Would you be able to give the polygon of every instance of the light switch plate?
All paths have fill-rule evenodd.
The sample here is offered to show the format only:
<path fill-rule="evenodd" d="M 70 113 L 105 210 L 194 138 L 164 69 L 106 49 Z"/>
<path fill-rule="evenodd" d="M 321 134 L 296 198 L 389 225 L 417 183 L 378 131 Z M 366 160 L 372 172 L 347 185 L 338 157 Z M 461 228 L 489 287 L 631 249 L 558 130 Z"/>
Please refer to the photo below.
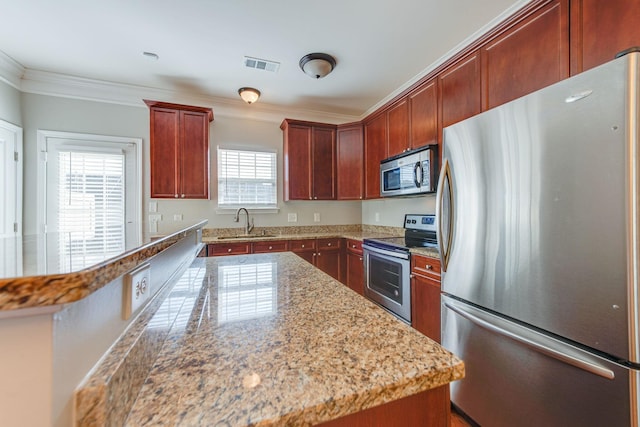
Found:
<path fill-rule="evenodd" d="M 157 202 L 153 201 L 150 201 L 148 207 L 149 205 L 149 212 L 153 213 L 157 212 Z"/>
<path fill-rule="evenodd" d="M 288 213 L 288 222 L 297 222 L 297 213 Z"/>
<path fill-rule="evenodd" d="M 183 219 L 183 215 L 181 214 L 174 214 L 173 218 L 175 222 L 176 221 L 182 221 Z"/>
<path fill-rule="evenodd" d="M 125 320 L 129 319 L 136 311 L 150 299 L 151 293 L 150 270 L 150 264 L 146 263 L 129 272 L 124 275 L 123 303 L 122 318 Z"/>

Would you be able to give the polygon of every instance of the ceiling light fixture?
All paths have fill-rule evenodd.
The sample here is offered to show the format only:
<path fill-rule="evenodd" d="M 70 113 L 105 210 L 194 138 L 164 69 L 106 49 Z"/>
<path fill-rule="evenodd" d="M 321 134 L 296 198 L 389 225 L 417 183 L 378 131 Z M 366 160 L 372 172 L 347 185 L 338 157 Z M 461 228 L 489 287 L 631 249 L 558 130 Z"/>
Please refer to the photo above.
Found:
<path fill-rule="evenodd" d="M 324 53 L 311 53 L 302 57 L 299 63 L 300 67 L 305 73 L 313 78 L 318 79 L 326 76 L 336 67 L 336 60 L 331 56 Z"/>
<path fill-rule="evenodd" d="M 238 92 L 240 96 L 243 100 L 249 104 L 256 102 L 259 98 L 261 94 L 260 91 L 254 88 L 247 87 L 243 87 L 238 90 Z"/>

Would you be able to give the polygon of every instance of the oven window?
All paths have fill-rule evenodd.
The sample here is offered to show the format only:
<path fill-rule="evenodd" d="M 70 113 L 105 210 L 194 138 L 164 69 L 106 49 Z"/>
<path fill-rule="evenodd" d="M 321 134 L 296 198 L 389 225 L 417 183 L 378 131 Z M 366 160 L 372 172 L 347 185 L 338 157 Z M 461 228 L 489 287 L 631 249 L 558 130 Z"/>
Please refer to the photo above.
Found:
<path fill-rule="evenodd" d="M 402 264 L 399 262 L 395 262 L 384 259 L 371 254 L 369 262 L 369 288 L 382 295 L 402 305 Z"/>

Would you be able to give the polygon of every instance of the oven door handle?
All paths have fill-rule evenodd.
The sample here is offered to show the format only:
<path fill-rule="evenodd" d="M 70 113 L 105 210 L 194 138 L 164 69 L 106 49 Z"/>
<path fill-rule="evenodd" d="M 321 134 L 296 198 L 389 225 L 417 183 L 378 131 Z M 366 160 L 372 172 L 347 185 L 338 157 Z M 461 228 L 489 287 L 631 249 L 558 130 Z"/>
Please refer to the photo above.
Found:
<path fill-rule="evenodd" d="M 403 259 L 407 260 L 410 259 L 410 253 L 402 252 L 396 252 L 367 245 L 363 243 L 362 248 L 370 253 L 381 255 L 398 259 Z"/>

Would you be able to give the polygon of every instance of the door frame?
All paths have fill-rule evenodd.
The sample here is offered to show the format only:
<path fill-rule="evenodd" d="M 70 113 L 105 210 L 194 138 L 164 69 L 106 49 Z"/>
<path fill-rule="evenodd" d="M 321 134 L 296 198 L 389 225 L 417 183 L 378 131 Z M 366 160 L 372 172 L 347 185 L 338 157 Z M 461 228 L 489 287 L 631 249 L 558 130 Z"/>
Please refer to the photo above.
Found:
<path fill-rule="evenodd" d="M 0 119 L 0 128 L 4 129 L 13 134 L 14 151 L 15 161 L 11 162 L 14 165 L 13 170 L 16 185 L 14 198 L 15 202 L 14 211 L 14 223 L 17 225 L 14 230 L 13 236 L 22 236 L 23 221 L 22 217 L 23 207 L 23 130 L 21 127 Z"/>

